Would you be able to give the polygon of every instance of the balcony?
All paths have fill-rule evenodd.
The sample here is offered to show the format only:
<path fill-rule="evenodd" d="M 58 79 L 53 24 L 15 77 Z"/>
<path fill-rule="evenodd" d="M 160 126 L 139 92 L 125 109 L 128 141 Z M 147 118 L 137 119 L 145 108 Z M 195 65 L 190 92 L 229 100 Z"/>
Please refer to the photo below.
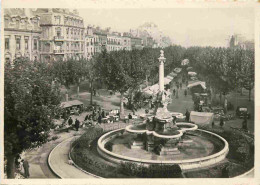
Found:
<path fill-rule="evenodd" d="M 64 54 L 64 50 L 60 49 L 58 50 L 53 50 L 53 53 L 56 54 Z"/>
<path fill-rule="evenodd" d="M 62 36 L 54 36 L 54 41 L 64 41 L 64 37 Z"/>

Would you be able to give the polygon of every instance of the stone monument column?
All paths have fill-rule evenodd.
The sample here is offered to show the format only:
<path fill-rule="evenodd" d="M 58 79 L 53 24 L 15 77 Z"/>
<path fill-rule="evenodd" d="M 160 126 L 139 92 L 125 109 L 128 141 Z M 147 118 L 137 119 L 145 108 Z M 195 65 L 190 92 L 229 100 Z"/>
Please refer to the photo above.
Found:
<path fill-rule="evenodd" d="M 166 60 L 166 58 L 164 56 L 164 52 L 163 50 L 159 51 L 161 52 L 159 59 L 158 57 L 159 63 L 159 90 L 161 94 L 162 92 L 162 101 L 166 100 L 165 99 L 164 90 L 164 64 Z"/>

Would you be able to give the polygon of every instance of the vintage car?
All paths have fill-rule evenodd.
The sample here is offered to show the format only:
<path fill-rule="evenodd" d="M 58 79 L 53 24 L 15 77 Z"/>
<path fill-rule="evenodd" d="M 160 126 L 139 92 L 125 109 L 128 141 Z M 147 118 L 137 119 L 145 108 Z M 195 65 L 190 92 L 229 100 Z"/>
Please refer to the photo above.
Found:
<path fill-rule="evenodd" d="M 250 115 L 247 108 L 245 107 L 240 107 L 238 106 L 236 110 L 236 115 L 240 118 L 244 118 L 245 116 L 249 119 L 250 119 Z"/>

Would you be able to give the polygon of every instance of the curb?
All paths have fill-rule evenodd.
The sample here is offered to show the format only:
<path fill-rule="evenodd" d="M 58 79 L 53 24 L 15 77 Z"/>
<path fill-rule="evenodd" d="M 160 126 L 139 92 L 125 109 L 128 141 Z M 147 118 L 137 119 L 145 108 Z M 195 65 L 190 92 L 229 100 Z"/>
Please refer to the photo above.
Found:
<path fill-rule="evenodd" d="M 47 158 L 48 161 L 47 162 L 49 167 L 54 174 L 59 178 L 63 179 L 63 177 L 58 174 L 54 169 L 53 171 L 53 168 L 50 162 L 50 159 L 53 151 L 60 145 L 64 142 L 72 138 L 73 137 L 74 137 L 76 136 L 72 136 L 72 137 L 70 137 L 64 140 L 54 147 L 51 151 L 48 156 L 48 160 Z"/>
<path fill-rule="evenodd" d="M 75 146 L 73 147 L 72 147 L 69 153 L 69 160 L 73 161 L 73 164 L 76 168 L 85 173 L 96 178 L 104 179 L 104 178 L 93 174 L 84 170 L 80 167 L 72 160 L 70 152 L 71 153 L 72 152 Z"/>
<path fill-rule="evenodd" d="M 234 177 L 235 178 L 247 178 L 246 175 L 247 175 L 254 171 L 254 166 L 253 168 L 246 172 L 238 176 Z M 254 177 L 254 172 L 253 175 Z M 253 176 L 252 178 L 254 178 Z"/>
<path fill-rule="evenodd" d="M 246 172 L 242 174 L 235 177 L 233 178 L 248 178 L 245 176 L 253 172 L 255 167 L 255 166 Z M 249 137 L 255 141 L 255 139 L 250 136 L 249 136 L 245 134 L 246 135 L 242 135 L 245 137 Z M 253 177 L 252 178 L 256 177 L 255 176 L 255 173 L 253 173 Z M 253 136 L 255 135 L 253 134 L 252 134 Z M 254 147 L 255 149 L 255 144 Z"/>
<path fill-rule="evenodd" d="M 56 176 L 61 179 L 65 179 L 65 177 L 63 177 L 60 175 L 54 170 L 50 161 L 51 155 L 52 157 L 52 152 L 59 146 L 68 140 L 73 138 L 78 136 L 73 136 L 71 137 L 70 137 L 64 140 L 54 147 L 51 151 L 48 156 L 47 163 L 49 167 L 54 174 Z M 97 176 L 86 171 L 81 168 L 75 164 L 73 160 L 71 158 L 70 153 L 71 152 L 73 148 L 71 149 L 70 150 L 68 155 L 70 161 L 71 160 L 73 161 L 73 166 L 79 170 L 87 174 L 96 178 L 103 178 L 98 176 Z"/>

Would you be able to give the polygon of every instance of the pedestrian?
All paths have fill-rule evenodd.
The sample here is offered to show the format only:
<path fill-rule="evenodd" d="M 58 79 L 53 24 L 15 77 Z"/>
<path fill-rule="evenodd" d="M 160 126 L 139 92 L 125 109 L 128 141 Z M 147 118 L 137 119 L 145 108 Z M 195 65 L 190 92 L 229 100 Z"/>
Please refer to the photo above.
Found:
<path fill-rule="evenodd" d="M 222 115 L 220 118 L 220 126 L 223 127 L 224 125 L 224 119 Z"/>
<path fill-rule="evenodd" d="M 101 124 L 102 122 L 102 116 L 100 114 L 98 117 L 98 123 Z"/>
<path fill-rule="evenodd" d="M 90 118 L 89 117 L 88 113 L 85 117 L 84 121 L 86 121 Z"/>
<path fill-rule="evenodd" d="M 73 122 L 72 118 L 70 117 L 68 121 L 69 126 L 67 128 L 67 132 L 69 132 L 69 128 L 72 126 Z"/>
<path fill-rule="evenodd" d="M 93 95 L 96 96 L 96 91 L 93 87 Z"/>
<path fill-rule="evenodd" d="M 242 129 L 246 130 L 247 131 L 248 130 L 247 123 L 247 118 L 245 114 L 244 119 L 242 123 Z"/>
<path fill-rule="evenodd" d="M 105 111 L 103 109 L 101 114 L 103 119 L 104 118 L 107 117 L 105 115 Z"/>
<path fill-rule="evenodd" d="M 202 112 L 202 105 L 199 104 L 198 111 L 198 112 Z"/>
<path fill-rule="evenodd" d="M 185 98 L 187 95 L 187 89 L 185 89 L 184 92 Z"/>
<path fill-rule="evenodd" d="M 132 119 L 132 116 L 129 112 L 128 118 L 129 120 Z"/>
<path fill-rule="evenodd" d="M 213 129 L 215 124 L 213 120 L 212 122 L 212 127 Z"/>
<path fill-rule="evenodd" d="M 78 131 L 80 125 L 80 121 L 77 119 L 76 118 L 75 125 L 76 131 Z"/>
<path fill-rule="evenodd" d="M 189 113 L 188 109 L 186 109 L 186 113 L 185 114 L 186 118 L 185 118 L 188 123 L 190 120 L 190 111 Z"/>
<path fill-rule="evenodd" d="M 29 164 L 27 160 L 22 160 L 23 163 L 24 173 L 25 178 L 29 178 L 30 177 L 29 170 Z"/>
<path fill-rule="evenodd" d="M 173 89 L 173 95 L 175 96 L 176 91 L 177 90 Z"/>

